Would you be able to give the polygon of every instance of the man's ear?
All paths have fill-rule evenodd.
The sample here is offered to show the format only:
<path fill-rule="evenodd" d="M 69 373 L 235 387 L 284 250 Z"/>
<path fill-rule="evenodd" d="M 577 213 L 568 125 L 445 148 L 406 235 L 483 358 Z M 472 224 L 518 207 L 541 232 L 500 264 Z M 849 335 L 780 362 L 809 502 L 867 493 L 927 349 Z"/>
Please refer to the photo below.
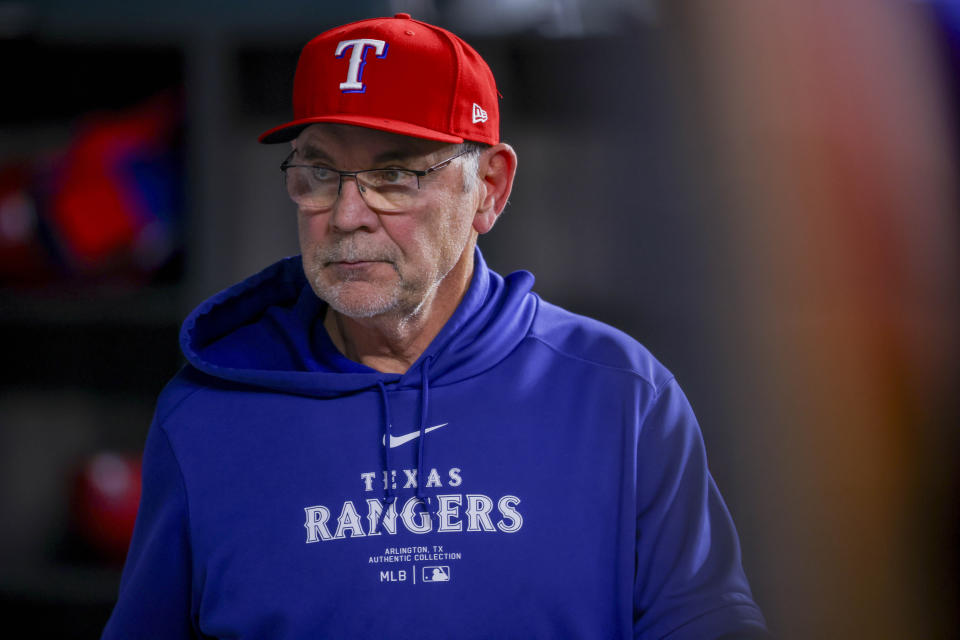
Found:
<path fill-rule="evenodd" d="M 480 234 L 486 233 L 492 229 L 497 219 L 504 209 L 510 196 L 517 167 L 517 156 L 511 145 L 504 143 L 500 143 L 483 151 L 478 163 L 478 170 L 481 183 L 481 196 L 472 227 Z"/>

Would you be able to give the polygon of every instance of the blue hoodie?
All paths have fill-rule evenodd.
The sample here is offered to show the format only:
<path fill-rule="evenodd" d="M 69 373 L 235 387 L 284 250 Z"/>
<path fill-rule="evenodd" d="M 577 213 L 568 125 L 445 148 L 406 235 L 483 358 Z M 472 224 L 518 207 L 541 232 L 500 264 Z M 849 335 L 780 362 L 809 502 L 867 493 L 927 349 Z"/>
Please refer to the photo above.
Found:
<path fill-rule="evenodd" d="M 688 402 L 670 373 L 633 339 L 601 323 L 566 312 L 531 294 L 533 276 L 521 271 L 504 278 L 488 269 L 478 250 L 472 284 L 454 314 L 416 363 L 404 374 L 382 374 L 339 355 L 322 325 L 325 306 L 305 282 L 299 257 L 283 260 L 203 303 L 184 322 L 180 344 L 189 363 L 162 392 L 144 452 L 142 500 L 117 602 L 103 638 L 640 638 L 701 639 L 762 631 L 765 624 L 743 573 L 734 525 L 707 468 L 701 434 Z"/>

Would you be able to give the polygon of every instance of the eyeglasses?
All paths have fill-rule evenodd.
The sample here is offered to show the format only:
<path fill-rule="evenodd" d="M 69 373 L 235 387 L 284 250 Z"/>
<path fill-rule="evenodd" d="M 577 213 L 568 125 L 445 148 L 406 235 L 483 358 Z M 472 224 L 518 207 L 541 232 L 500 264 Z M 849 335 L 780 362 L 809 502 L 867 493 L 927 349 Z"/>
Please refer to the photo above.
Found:
<path fill-rule="evenodd" d="M 321 210 L 331 208 L 340 195 L 344 177 L 354 177 L 361 195 L 369 208 L 384 212 L 395 212 L 410 208 L 418 197 L 420 188 L 420 179 L 445 167 L 458 157 L 468 153 L 471 149 L 463 149 L 456 154 L 423 170 L 395 168 L 374 169 L 357 171 L 342 171 L 319 165 L 294 164 L 290 162 L 295 152 L 294 150 L 280 165 L 288 195 L 298 206 L 306 209 Z"/>

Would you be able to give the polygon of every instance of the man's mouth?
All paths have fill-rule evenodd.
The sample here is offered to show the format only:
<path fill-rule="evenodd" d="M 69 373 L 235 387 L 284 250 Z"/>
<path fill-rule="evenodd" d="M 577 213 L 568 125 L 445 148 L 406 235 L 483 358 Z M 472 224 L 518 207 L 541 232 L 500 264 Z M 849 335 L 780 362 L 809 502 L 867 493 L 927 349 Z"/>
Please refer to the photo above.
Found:
<path fill-rule="evenodd" d="M 339 260 L 335 261 L 332 261 L 326 264 L 331 265 L 357 266 L 373 264 L 385 261 L 381 260 Z"/>

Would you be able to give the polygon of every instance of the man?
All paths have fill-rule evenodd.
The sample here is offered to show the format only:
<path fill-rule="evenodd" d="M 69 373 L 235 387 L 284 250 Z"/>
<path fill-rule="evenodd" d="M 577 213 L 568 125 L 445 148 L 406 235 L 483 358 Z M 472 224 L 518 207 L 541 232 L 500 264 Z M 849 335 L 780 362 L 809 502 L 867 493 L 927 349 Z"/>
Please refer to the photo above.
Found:
<path fill-rule="evenodd" d="M 734 526 L 707 470 L 700 433 L 690 408 L 673 378 L 643 347 L 614 329 L 547 304 L 529 291 L 534 279 L 523 271 L 503 278 L 486 267 L 475 241 L 491 228 L 508 201 L 517 165 L 516 153 L 499 139 L 497 92 L 490 69 L 469 45 L 445 30 L 400 15 L 339 26 L 306 45 L 294 81 L 294 120 L 264 133 L 261 142 L 292 142 L 282 167 L 288 192 L 297 206 L 301 257 L 284 260 L 203 303 L 185 322 L 180 339 L 188 363 L 161 396 L 144 455 L 144 492 L 116 606 L 104 638 L 708 638 L 763 634 L 764 623 L 743 574 Z"/>

